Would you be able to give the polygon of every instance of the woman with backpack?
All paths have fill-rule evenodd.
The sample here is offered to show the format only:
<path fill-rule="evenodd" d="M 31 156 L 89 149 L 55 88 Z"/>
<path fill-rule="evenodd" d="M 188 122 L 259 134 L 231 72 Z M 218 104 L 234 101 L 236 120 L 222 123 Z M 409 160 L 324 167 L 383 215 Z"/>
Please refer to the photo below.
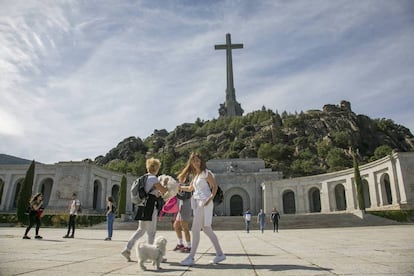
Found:
<path fill-rule="evenodd" d="M 222 250 L 217 237 L 211 227 L 212 223 L 214 203 L 213 200 L 216 194 L 218 187 L 212 172 L 206 168 L 206 163 L 199 153 L 192 153 L 185 167 L 178 176 L 178 179 L 181 179 L 188 175 L 192 175 L 194 177 L 189 186 L 179 186 L 179 191 L 193 192 L 191 203 L 193 211 L 192 236 L 193 239 L 190 254 L 180 263 L 185 266 L 192 266 L 194 263 L 194 258 L 199 244 L 201 228 L 208 237 L 212 243 L 216 252 L 216 256 L 209 263 L 216 264 L 225 260 L 226 258 Z"/>
<path fill-rule="evenodd" d="M 25 231 L 25 233 L 23 237 L 23 239 L 30 239 L 29 235 L 28 234 L 32 227 L 36 224 L 35 237 L 35 239 L 41 239 L 43 238 L 39 235 L 39 231 L 41 224 L 41 217 L 43 210 L 43 197 L 41 193 L 38 193 L 32 197 L 29 203 L 29 214 L 28 212 L 29 220 L 29 224 Z"/>
<path fill-rule="evenodd" d="M 126 246 L 121 253 L 128 261 L 131 261 L 130 254 L 131 256 L 131 251 L 137 240 L 147 233 L 148 239 L 148 244 L 153 244 L 155 238 L 158 212 L 156 203 L 158 198 L 160 194 L 164 194 L 169 190 L 165 187 L 167 183 L 160 183 L 157 176 L 161 165 L 160 159 L 150 158 L 146 160 L 146 168 L 148 173 L 145 184 L 145 191 L 148 195 L 148 199 L 146 201 L 145 206 L 138 206 L 137 213 L 135 219 L 139 221 L 138 224 L 138 228 L 132 235 L 128 241 Z"/>

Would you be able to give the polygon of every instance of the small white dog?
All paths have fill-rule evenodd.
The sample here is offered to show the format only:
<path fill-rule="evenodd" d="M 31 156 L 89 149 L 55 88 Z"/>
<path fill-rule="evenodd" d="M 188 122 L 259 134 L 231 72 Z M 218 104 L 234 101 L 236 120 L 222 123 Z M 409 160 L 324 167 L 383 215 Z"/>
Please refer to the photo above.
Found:
<path fill-rule="evenodd" d="M 168 175 L 163 174 L 158 177 L 159 181 L 168 191 L 162 196 L 164 200 L 166 200 L 174 196 L 178 193 L 178 182 L 172 177 Z"/>
<path fill-rule="evenodd" d="M 152 245 L 142 242 L 138 244 L 137 249 L 137 259 L 139 260 L 139 264 L 142 270 L 146 270 L 146 267 L 144 266 L 144 262 L 148 260 L 152 261 L 152 264 L 157 267 L 156 268 L 157 270 L 161 269 L 160 264 L 162 262 L 166 252 L 167 239 L 161 236 L 156 239 L 154 244 Z"/>

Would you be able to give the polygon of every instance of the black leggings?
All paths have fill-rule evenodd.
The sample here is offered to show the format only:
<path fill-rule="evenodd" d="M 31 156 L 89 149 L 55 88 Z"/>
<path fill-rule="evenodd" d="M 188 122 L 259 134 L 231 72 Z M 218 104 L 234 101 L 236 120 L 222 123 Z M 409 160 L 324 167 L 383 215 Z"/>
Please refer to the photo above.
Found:
<path fill-rule="evenodd" d="M 278 220 L 274 220 L 273 223 L 273 231 L 278 231 Z"/>
<path fill-rule="evenodd" d="M 29 225 L 26 229 L 25 234 L 26 237 L 32 227 L 36 224 L 36 229 L 35 231 L 36 237 L 39 233 L 39 231 L 41 223 L 40 218 L 38 216 L 37 212 L 31 212 L 29 215 Z"/>
<path fill-rule="evenodd" d="M 77 215 L 70 215 L 69 220 L 67 235 L 69 235 L 71 228 L 72 230 L 72 234 L 73 236 L 75 232 L 76 216 Z"/>

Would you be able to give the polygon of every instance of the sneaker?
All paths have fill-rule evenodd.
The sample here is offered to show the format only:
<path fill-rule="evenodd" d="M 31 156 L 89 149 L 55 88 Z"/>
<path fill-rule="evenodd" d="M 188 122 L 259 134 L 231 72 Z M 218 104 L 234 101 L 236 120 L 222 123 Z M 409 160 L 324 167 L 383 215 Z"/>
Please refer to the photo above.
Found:
<path fill-rule="evenodd" d="M 32 239 L 28 236 L 26 235 L 21 238 L 23 239 Z"/>
<path fill-rule="evenodd" d="M 39 235 L 37 235 L 36 234 L 35 239 L 42 239 L 43 237 Z"/>
<path fill-rule="evenodd" d="M 69 238 L 69 235 L 66 235 L 61 238 Z"/>
<path fill-rule="evenodd" d="M 188 257 L 181 261 L 180 264 L 184 266 L 193 266 L 194 264 L 194 258 L 193 258 L 190 256 L 188 256 Z"/>
<path fill-rule="evenodd" d="M 111 241 L 111 239 L 112 238 L 108 237 L 103 240 L 107 241 Z"/>
<path fill-rule="evenodd" d="M 174 247 L 173 251 L 182 250 L 184 247 L 185 246 L 181 244 L 177 244 L 175 248 Z"/>
<path fill-rule="evenodd" d="M 183 247 L 183 249 L 182 247 L 180 251 L 183 253 L 190 253 L 191 249 L 190 247 Z"/>
<path fill-rule="evenodd" d="M 209 262 L 212 264 L 217 264 L 225 260 L 226 258 L 227 257 L 223 254 L 218 256 L 217 256 L 212 260 Z"/>
<path fill-rule="evenodd" d="M 129 263 L 130 261 L 131 263 L 130 252 L 128 249 L 124 249 L 121 253 L 121 255 L 125 257 Z"/>

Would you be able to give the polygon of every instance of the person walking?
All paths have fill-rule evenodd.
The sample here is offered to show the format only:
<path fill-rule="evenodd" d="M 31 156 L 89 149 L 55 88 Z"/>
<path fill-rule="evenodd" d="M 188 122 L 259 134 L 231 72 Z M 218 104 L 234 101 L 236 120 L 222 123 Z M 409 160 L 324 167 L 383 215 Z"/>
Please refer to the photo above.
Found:
<path fill-rule="evenodd" d="M 189 254 L 185 259 L 181 261 L 181 265 L 188 266 L 194 265 L 194 258 L 199 244 L 201 228 L 208 237 L 212 243 L 216 252 L 216 256 L 209 263 L 216 264 L 223 261 L 227 258 L 226 257 L 222 250 L 217 237 L 212 228 L 213 208 L 214 206 L 213 199 L 217 191 L 217 184 L 211 171 L 206 168 L 206 164 L 200 153 L 192 153 L 189 158 L 186 165 L 177 177 L 179 179 L 186 175 L 193 175 L 194 177 L 189 186 L 179 185 L 179 191 L 194 192 L 191 201 L 194 216 L 192 226 L 192 246 Z"/>
<path fill-rule="evenodd" d="M 41 193 L 37 193 L 36 195 L 32 196 L 31 200 L 29 202 L 29 214 L 28 212 L 29 220 L 29 224 L 25 231 L 23 238 L 24 239 L 31 239 L 28 235 L 29 232 L 34 225 L 36 225 L 35 232 L 35 239 L 42 239 L 42 236 L 39 235 L 39 231 L 41 224 L 41 218 L 43 210 L 43 197 Z"/>
<path fill-rule="evenodd" d="M 164 187 L 166 183 L 161 184 L 158 179 L 157 175 L 159 171 L 161 164 L 160 160 L 154 158 L 150 158 L 146 160 L 146 167 L 148 175 L 145 185 L 145 190 L 148 194 L 148 198 L 145 206 L 138 206 L 138 208 L 135 219 L 139 221 L 137 230 L 133 233 L 127 243 L 126 247 L 122 250 L 121 255 L 125 257 L 129 261 L 131 261 L 130 254 L 131 256 L 131 251 L 137 240 L 147 233 L 149 245 L 154 243 L 156 231 L 158 210 L 161 210 L 162 206 L 157 206 L 157 197 L 160 196 L 160 193 L 165 194 L 168 190 Z M 168 181 L 168 178 L 165 179 Z"/>
<path fill-rule="evenodd" d="M 187 192 L 181 191 L 176 195 L 178 202 L 179 210 L 174 220 L 173 227 L 176 233 L 177 239 L 177 244 L 173 251 L 180 251 L 184 253 L 190 253 L 191 249 L 191 237 L 189 229 L 189 222 L 191 219 L 192 210 L 191 207 L 191 200 L 192 192 Z M 182 177 L 179 181 L 179 183 L 185 183 L 184 186 L 189 186 L 189 175 L 185 176 L 180 176 Z M 183 232 L 186 243 L 184 246 L 183 240 Z"/>
<path fill-rule="evenodd" d="M 259 225 L 260 230 L 263 234 L 264 233 L 265 223 L 266 216 L 264 212 L 263 213 L 263 209 L 260 209 L 260 211 L 257 218 L 257 222 Z"/>
<path fill-rule="evenodd" d="M 251 217 L 252 215 L 249 208 L 248 208 L 244 214 L 244 218 L 246 226 L 246 232 L 249 233 L 250 231 L 250 227 Z"/>
<path fill-rule="evenodd" d="M 79 199 L 77 199 L 77 194 L 75 193 L 72 194 L 72 199 L 70 202 L 68 207 L 69 211 L 69 216 L 68 227 L 67 234 L 62 238 L 74 238 L 75 231 L 76 225 L 76 218 L 81 204 Z M 70 233 L 71 231 L 71 235 Z"/>
<path fill-rule="evenodd" d="M 106 201 L 106 207 L 107 225 L 107 229 L 108 235 L 105 239 L 105 241 L 110 241 L 112 238 L 113 231 L 113 227 L 115 216 L 115 212 L 116 208 L 114 204 L 114 201 L 112 196 L 107 196 Z"/>
<path fill-rule="evenodd" d="M 278 232 L 279 224 L 280 215 L 276 208 L 273 208 L 272 211 L 270 218 L 270 220 L 273 224 L 273 232 Z"/>

